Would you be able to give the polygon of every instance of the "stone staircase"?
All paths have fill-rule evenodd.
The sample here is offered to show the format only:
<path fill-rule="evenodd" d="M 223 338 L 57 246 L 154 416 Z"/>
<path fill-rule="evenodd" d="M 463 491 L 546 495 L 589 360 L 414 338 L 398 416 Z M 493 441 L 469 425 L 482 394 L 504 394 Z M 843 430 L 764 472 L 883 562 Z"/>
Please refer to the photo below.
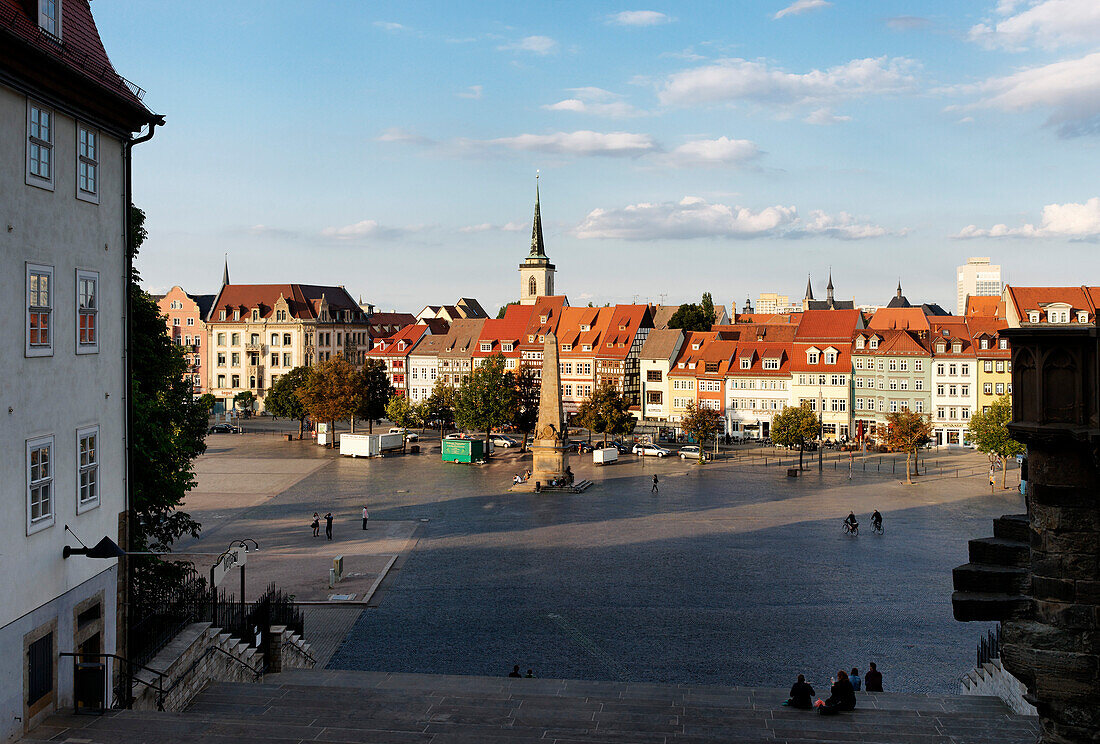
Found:
<path fill-rule="evenodd" d="M 955 619 L 962 621 L 1002 620 L 1019 616 L 1029 608 L 1028 590 L 1030 557 L 1030 526 L 1026 515 L 1006 515 L 994 520 L 994 536 L 969 540 L 969 563 L 953 569 L 953 580 L 955 591 L 951 597 Z"/>
<path fill-rule="evenodd" d="M 782 707 L 788 691 L 775 689 L 427 675 L 317 670 L 295 670 L 266 676 L 263 683 L 215 683 L 196 696 L 184 712 L 115 711 L 101 717 L 55 715 L 23 741 L 79 742 L 83 744 L 292 743 L 309 741 L 400 744 L 408 742 L 431 744 L 538 742 L 565 744 L 742 744 L 762 742 L 796 744 L 858 742 L 881 744 L 1030 744 L 1038 738 L 1038 719 L 1013 714 L 998 698 L 859 693 L 859 709 L 832 718 Z"/>

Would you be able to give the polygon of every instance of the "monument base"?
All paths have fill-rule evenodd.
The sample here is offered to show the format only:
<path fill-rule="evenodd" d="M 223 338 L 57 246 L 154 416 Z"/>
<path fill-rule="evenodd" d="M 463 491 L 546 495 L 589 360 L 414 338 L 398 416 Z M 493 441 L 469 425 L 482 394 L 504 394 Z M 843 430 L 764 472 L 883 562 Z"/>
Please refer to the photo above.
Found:
<path fill-rule="evenodd" d="M 567 477 L 568 459 L 568 450 L 557 441 L 536 440 L 532 445 L 532 474 L 528 481 L 533 484 L 536 480 L 546 486 L 552 479 L 559 479 Z"/>

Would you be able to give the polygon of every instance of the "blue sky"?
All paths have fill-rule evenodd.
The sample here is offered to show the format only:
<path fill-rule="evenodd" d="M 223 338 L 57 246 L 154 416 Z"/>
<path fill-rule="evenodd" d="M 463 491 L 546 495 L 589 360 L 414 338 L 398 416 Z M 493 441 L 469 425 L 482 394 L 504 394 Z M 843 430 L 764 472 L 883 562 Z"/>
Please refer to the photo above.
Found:
<path fill-rule="evenodd" d="M 517 266 L 528 250 L 535 170 L 539 169 L 547 252 L 558 267 L 557 288 L 573 302 L 686 301 L 707 290 L 724 303 L 771 290 L 801 296 L 808 272 L 821 292 L 831 265 L 838 297 L 885 303 L 900 276 L 909 299 L 954 306 L 953 268 L 971 255 L 992 256 L 1011 284 L 1097 283 L 1100 193 L 1095 176 L 1100 135 L 1100 4 L 1092 0 L 871 1 L 823 0 L 614 4 L 595 2 L 244 2 L 221 4 L 95 0 L 93 11 L 118 72 L 147 89 L 146 103 L 168 120 L 152 141 L 136 149 L 134 200 L 147 212 L 150 237 L 139 265 L 151 289 L 216 290 L 226 252 L 234 281 L 339 284 L 383 308 L 409 310 L 473 295 L 494 308 L 518 294 Z"/>

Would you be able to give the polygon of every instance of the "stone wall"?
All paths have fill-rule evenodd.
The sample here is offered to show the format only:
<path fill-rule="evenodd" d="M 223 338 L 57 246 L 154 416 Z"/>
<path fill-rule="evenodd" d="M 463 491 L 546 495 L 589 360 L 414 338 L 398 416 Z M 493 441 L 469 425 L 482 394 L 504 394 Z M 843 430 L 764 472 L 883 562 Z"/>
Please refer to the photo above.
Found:
<path fill-rule="evenodd" d="M 1027 702 L 1024 697 L 1027 692 L 1026 686 L 1005 669 L 999 660 L 995 659 L 970 672 L 960 683 L 960 694 L 976 696 L 993 696 L 1002 699 L 1016 714 L 1036 716 L 1037 712 L 1034 706 Z"/>

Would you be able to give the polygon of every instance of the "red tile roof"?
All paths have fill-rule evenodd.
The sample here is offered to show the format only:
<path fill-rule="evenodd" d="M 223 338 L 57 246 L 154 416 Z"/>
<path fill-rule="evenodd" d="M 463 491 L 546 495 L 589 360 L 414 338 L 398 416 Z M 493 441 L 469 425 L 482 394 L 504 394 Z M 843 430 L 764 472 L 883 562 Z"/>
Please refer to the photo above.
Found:
<path fill-rule="evenodd" d="M 808 310 L 802 313 L 795 339 L 808 342 L 826 340 L 837 340 L 850 341 L 853 332 L 861 323 L 862 317 L 859 310 Z"/>
<path fill-rule="evenodd" d="M 509 305 L 506 310 L 504 319 L 485 319 L 473 355 L 475 357 L 486 357 L 496 353 L 501 353 L 505 356 L 519 357 L 519 345 L 529 321 L 533 306 L 529 305 Z M 487 352 L 481 351 L 481 342 L 491 342 L 491 350 Z M 503 351 L 502 342 L 509 342 L 513 344 L 512 352 Z"/>
<path fill-rule="evenodd" d="M 708 345 L 716 341 L 718 334 L 714 332 L 697 332 L 685 332 L 685 340 L 671 366 L 669 375 L 686 376 L 695 376 L 695 370 L 691 365 L 697 365 L 704 357 Z"/>
<path fill-rule="evenodd" d="M 36 13 L 31 13 L 38 3 L 28 3 L 21 0 L 0 0 L 0 49 L 18 46 L 25 48 L 26 60 L 33 65 L 30 55 L 43 57 L 114 99 L 136 125 L 130 131 L 135 131 L 143 124 L 158 118 L 141 103 L 141 96 L 144 92 L 120 76 L 113 67 L 104 47 L 92 14 L 88 0 L 67 0 L 62 4 L 60 38 L 55 38 L 39 28 Z"/>
<path fill-rule="evenodd" d="M 929 318 L 920 307 L 906 307 L 904 308 L 882 308 L 876 311 L 868 324 L 869 328 L 876 330 L 901 330 L 926 331 L 930 330 Z"/>
<path fill-rule="evenodd" d="M 539 340 L 539 336 L 554 332 L 560 319 L 563 310 L 566 306 L 566 297 L 563 295 L 538 297 L 533 305 L 528 325 L 521 343 L 524 347 L 532 349 L 536 348 L 541 349 L 544 342 Z M 528 341 L 529 336 L 534 336 L 534 341 Z M 544 316 L 546 321 L 541 321 Z"/>
<path fill-rule="evenodd" d="M 744 342 L 737 343 L 736 353 L 728 372 L 728 376 L 749 376 L 756 377 L 765 376 L 788 377 L 790 373 L 790 367 L 793 344 Z M 780 359 L 779 369 L 763 369 L 763 359 Z M 749 369 L 742 369 L 740 363 L 743 358 L 749 358 L 751 361 Z"/>
<path fill-rule="evenodd" d="M 429 330 L 427 325 L 418 324 L 406 326 L 387 338 L 377 340 L 368 352 L 368 356 L 375 357 L 403 357 L 409 354 L 425 333 Z"/>
<path fill-rule="evenodd" d="M 210 310 L 208 322 L 219 322 L 220 310 L 240 310 L 242 315 L 255 308 L 259 308 L 261 320 L 270 317 L 280 296 L 286 300 L 291 317 L 303 320 L 313 320 L 318 319 L 322 296 L 331 311 L 350 311 L 355 322 L 367 322 L 365 313 L 343 287 L 296 284 L 230 284 L 222 287 Z"/>
<path fill-rule="evenodd" d="M 1071 307 L 1070 323 L 1077 323 L 1076 312 L 1081 311 L 1088 311 L 1090 323 L 1095 322 L 1097 309 L 1100 302 L 1100 287 L 1091 286 L 1063 287 L 1028 287 L 1010 286 L 1006 288 L 1009 300 L 1013 305 L 1020 322 L 1027 322 L 1028 312 L 1034 310 L 1043 310 L 1051 304 L 1063 303 Z M 1046 322 L 1045 312 L 1041 317 L 1041 322 Z"/>
<path fill-rule="evenodd" d="M 1006 304 L 999 294 L 995 296 L 968 296 L 966 299 L 965 316 L 969 318 L 974 316 L 998 318 L 1005 319 Z"/>
<path fill-rule="evenodd" d="M 890 329 L 886 330 L 869 330 L 857 331 L 854 337 L 851 353 L 855 355 L 913 355 L 926 356 L 930 355 L 929 332 Z M 861 349 L 856 346 L 854 340 L 863 337 L 866 343 L 865 347 Z M 879 338 L 877 348 L 870 348 L 869 343 L 871 338 Z"/>
<path fill-rule="evenodd" d="M 647 305 L 616 305 L 612 310 L 605 332 L 598 347 L 596 355 L 601 358 L 611 358 L 624 359 L 628 356 L 639 328 L 646 327 L 652 327 L 652 313 Z"/>

